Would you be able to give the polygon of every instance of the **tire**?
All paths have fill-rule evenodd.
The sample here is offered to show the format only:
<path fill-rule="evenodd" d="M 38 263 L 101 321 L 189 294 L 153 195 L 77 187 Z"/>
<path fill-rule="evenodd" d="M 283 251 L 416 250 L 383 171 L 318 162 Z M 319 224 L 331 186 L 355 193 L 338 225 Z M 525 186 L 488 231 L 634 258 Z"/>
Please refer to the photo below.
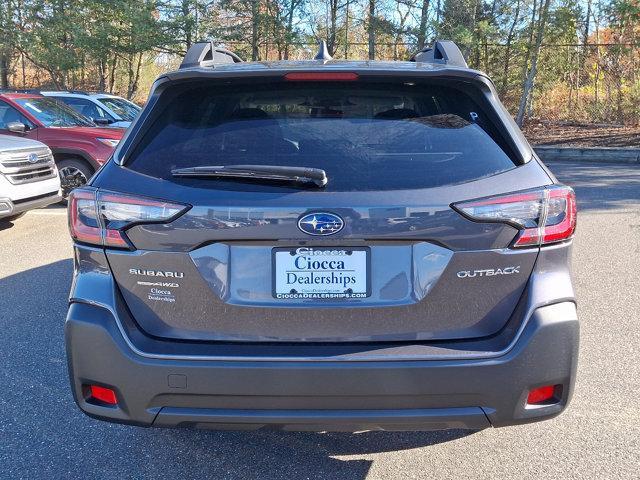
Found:
<path fill-rule="evenodd" d="M 85 161 L 75 158 L 69 158 L 56 163 L 57 165 L 60 177 L 63 197 L 62 203 L 66 203 L 69 194 L 73 189 L 85 185 L 89 179 L 93 175 L 94 171 Z"/>

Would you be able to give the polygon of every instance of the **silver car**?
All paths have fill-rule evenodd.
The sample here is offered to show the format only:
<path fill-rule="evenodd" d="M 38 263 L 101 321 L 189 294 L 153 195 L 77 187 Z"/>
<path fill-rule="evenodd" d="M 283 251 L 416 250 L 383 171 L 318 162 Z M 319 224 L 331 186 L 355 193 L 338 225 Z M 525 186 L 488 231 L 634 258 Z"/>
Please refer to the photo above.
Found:
<path fill-rule="evenodd" d="M 94 93 L 79 91 L 42 91 L 41 94 L 48 97 L 52 97 L 64 103 L 79 113 L 101 126 L 106 126 L 114 128 L 127 128 L 140 112 L 141 108 L 137 105 L 130 101 L 118 96 L 106 93 Z"/>
<path fill-rule="evenodd" d="M 45 207 L 61 201 L 61 190 L 58 172 L 51 150 L 44 144 L 35 140 L 8 135 L 0 135 L 0 227 L 8 222 L 12 222 L 25 215 L 30 210 Z M 0 115 L 4 112 L 0 106 Z"/>

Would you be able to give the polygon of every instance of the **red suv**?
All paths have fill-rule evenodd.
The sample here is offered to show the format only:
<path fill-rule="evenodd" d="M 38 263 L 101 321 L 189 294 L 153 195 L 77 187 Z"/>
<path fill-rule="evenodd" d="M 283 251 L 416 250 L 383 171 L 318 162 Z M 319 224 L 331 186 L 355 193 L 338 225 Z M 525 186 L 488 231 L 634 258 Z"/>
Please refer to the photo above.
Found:
<path fill-rule="evenodd" d="M 123 136 L 124 129 L 108 128 L 99 128 L 90 120 L 58 101 L 33 93 L 0 93 L 0 133 L 25 137 L 35 139 L 46 144 L 52 151 L 60 173 L 63 195 L 65 199 L 70 190 L 86 183 L 96 170 L 109 158 L 114 148 Z"/>

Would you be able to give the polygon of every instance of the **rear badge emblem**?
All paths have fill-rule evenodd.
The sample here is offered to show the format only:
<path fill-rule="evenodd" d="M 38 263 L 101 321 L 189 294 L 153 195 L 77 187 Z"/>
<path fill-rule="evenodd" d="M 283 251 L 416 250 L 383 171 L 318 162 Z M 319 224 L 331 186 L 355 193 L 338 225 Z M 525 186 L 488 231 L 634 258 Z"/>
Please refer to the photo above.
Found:
<path fill-rule="evenodd" d="M 342 218 L 332 213 L 319 212 L 305 215 L 298 220 L 298 226 L 301 231 L 310 235 L 325 236 L 334 234 L 342 230 L 344 226 L 344 222 Z"/>
<path fill-rule="evenodd" d="M 459 278 L 472 278 L 477 276 L 480 277 L 487 277 L 492 276 L 503 275 L 520 274 L 520 266 L 509 266 L 507 267 L 492 269 L 477 270 L 469 271 L 461 271 L 456 273 Z"/>

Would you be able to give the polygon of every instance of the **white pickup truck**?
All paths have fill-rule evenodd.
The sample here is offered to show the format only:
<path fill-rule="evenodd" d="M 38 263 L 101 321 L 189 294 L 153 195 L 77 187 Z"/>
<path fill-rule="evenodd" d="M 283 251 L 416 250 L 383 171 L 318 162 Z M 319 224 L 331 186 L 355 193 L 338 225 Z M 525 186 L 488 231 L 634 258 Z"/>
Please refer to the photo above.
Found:
<path fill-rule="evenodd" d="M 6 135 L 0 135 L 0 222 L 12 221 L 23 215 L 29 210 L 42 207 L 61 201 L 60 181 L 57 169 L 51 151 L 46 145 L 38 141 Z"/>

